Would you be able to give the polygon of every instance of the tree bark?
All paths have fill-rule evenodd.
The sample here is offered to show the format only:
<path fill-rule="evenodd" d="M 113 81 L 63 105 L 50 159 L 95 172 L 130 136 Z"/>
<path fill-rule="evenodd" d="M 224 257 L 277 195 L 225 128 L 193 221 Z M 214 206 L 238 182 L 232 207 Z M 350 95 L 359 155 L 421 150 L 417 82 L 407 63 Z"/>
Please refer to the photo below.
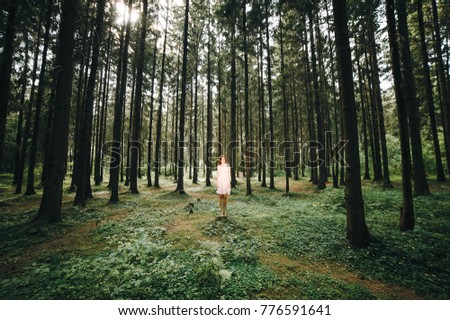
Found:
<path fill-rule="evenodd" d="M 122 160 L 121 154 L 122 144 L 122 127 L 123 109 L 126 89 L 126 85 L 128 62 L 128 48 L 130 40 L 131 26 L 130 18 L 127 20 L 125 38 L 123 45 L 123 54 L 121 51 L 121 58 L 119 62 L 121 66 L 118 70 L 116 97 L 115 105 L 113 135 L 112 148 L 112 158 L 110 170 L 110 182 L 111 192 L 110 203 L 117 203 L 119 200 L 119 171 Z M 131 12 L 132 4 L 132 0 L 129 0 L 128 5 L 128 11 Z"/>
<path fill-rule="evenodd" d="M 412 194 L 411 175 L 411 165 L 409 137 L 407 118 L 407 111 L 406 100 L 403 95 L 404 94 L 401 70 L 399 49 L 397 39 L 397 34 L 394 9 L 394 0 L 386 0 L 386 14 L 389 38 L 390 52 L 390 57 L 394 81 L 394 86 L 397 109 L 401 148 L 402 162 L 402 176 L 403 198 L 403 205 L 400 209 L 400 229 L 403 231 L 414 229 L 415 220 Z"/>
<path fill-rule="evenodd" d="M 266 37 L 267 55 L 267 73 L 269 105 L 269 129 L 270 133 L 269 150 L 269 189 L 275 189 L 274 174 L 275 165 L 274 152 L 276 148 L 274 138 L 274 130 L 273 107 L 272 79 L 271 60 L 270 44 L 269 35 L 269 6 L 270 2 L 269 0 L 265 0 Z"/>
<path fill-rule="evenodd" d="M 185 115 L 186 97 L 187 69 L 188 37 L 189 13 L 189 0 L 186 0 L 185 9 L 184 29 L 183 34 L 183 49 L 182 72 L 181 97 L 179 118 L 180 118 L 179 132 L 180 132 L 179 144 L 178 149 L 179 147 L 178 168 L 178 176 L 177 187 L 175 191 L 181 194 L 185 194 L 184 187 L 184 150 L 185 136 L 184 132 L 185 128 Z"/>
<path fill-rule="evenodd" d="M 159 179 L 161 162 L 161 150 L 162 128 L 162 116 L 163 98 L 163 94 L 165 75 L 166 46 L 167 44 L 167 28 L 168 24 L 169 8 L 167 8 L 167 15 L 165 21 L 166 25 L 164 33 L 164 40 L 162 57 L 161 68 L 161 76 L 159 86 L 159 102 L 157 116 L 156 136 L 155 153 L 155 170 L 154 187 L 158 188 L 160 187 L 159 183 Z"/>
<path fill-rule="evenodd" d="M 81 125 L 80 150 L 79 156 L 77 190 L 74 202 L 74 205 L 80 205 L 84 207 L 86 199 L 92 198 L 92 193 L 90 181 L 90 148 L 92 141 L 92 126 L 93 118 L 94 96 L 100 50 L 100 45 L 102 41 L 103 33 L 103 25 L 105 6 L 106 0 L 97 0 L 97 7 L 95 32 L 93 32 L 93 47 L 89 78 L 86 90 L 86 96 L 84 102 L 84 109 L 83 121 Z"/>
<path fill-rule="evenodd" d="M 432 5 L 433 25 L 435 41 L 434 40 L 437 66 L 438 78 L 442 102 L 442 114 L 444 130 L 445 138 L 446 153 L 447 163 L 447 167 L 450 175 L 450 94 L 449 89 L 447 86 L 447 81 L 445 69 L 443 61 L 442 48 L 442 43 L 441 36 L 439 30 L 439 20 L 436 0 L 431 0 Z"/>
<path fill-rule="evenodd" d="M 443 167 L 440 147 L 436 121 L 435 108 L 433 97 L 433 89 L 431 80 L 427 45 L 426 40 L 424 23 L 423 10 L 423 0 L 418 0 L 416 1 L 418 17 L 418 22 L 420 37 L 420 41 L 422 64 L 424 75 L 425 86 L 427 106 L 430 119 L 430 127 L 432 135 L 434 151 L 435 155 L 436 163 L 436 179 L 441 182 L 446 180 Z"/>
<path fill-rule="evenodd" d="M 34 173 L 39 132 L 40 117 L 42 108 L 42 103 L 45 85 L 45 76 L 47 60 L 47 52 L 49 44 L 50 34 L 51 20 L 53 8 L 53 0 L 48 0 L 46 9 L 45 30 L 43 46 L 42 59 L 39 77 L 39 82 L 36 103 L 35 110 L 35 114 L 33 128 L 32 140 L 30 149 L 29 164 L 27 181 L 27 185 L 25 195 L 31 195 L 36 193 L 34 187 Z"/>
<path fill-rule="evenodd" d="M 39 210 L 36 219 L 53 222 L 61 221 L 61 213 L 63 189 L 63 182 L 65 174 L 65 164 L 67 155 L 69 126 L 70 108 L 73 74 L 73 54 L 75 45 L 74 36 L 76 29 L 76 24 L 79 19 L 79 0 L 65 1 L 62 4 L 60 27 L 58 37 L 58 48 L 56 56 L 56 65 L 58 69 L 55 94 L 55 105 L 53 117 L 53 122 L 48 161 L 48 176 L 44 181 L 44 189 Z"/>
<path fill-rule="evenodd" d="M 348 33 L 346 5 L 346 0 L 333 0 L 333 11 L 335 23 L 336 51 L 339 74 L 340 86 L 340 93 L 343 113 L 344 129 L 344 139 L 348 141 L 346 152 L 346 160 L 347 164 L 345 182 L 346 180 L 345 196 L 345 200 L 347 216 L 347 239 L 352 247 L 364 247 L 368 245 L 370 240 L 370 235 L 366 225 L 364 211 L 364 205 L 361 188 L 360 165 L 358 139 L 357 118 L 354 91 L 352 64 Z"/>
<path fill-rule="evenodd" d="M 10 83 L 13 61 L 14 45 L 14 41 L 16 29 L 16 22 L 17 12 L 22 0 L 9 0 L 9 9 L 5 32 L 3 38 L 4 43 L 2 56 L 2 60 L 0 72 L 0 164 L 3 158 L 5 134 L 10 91 Z"/>
<path fill-rule="evenodd" d="M 411 60 L 409 33 L 407 23 L 406 0 L 399 0 L 396 2 L 398 17 L 398 32 L 400 41 L 401 53 L 401 59 L 403 66 L 403 78 L 405 102 L 408 107 L 408 115 L 413 165 L 414 187 L 414 193 L 417 195 L 429 195 L 430 193 L 426 177 L 422 149 L 421 131 L 419 110 L 416 92 L 416 87 L 414 79 L 412 58 Z"/>

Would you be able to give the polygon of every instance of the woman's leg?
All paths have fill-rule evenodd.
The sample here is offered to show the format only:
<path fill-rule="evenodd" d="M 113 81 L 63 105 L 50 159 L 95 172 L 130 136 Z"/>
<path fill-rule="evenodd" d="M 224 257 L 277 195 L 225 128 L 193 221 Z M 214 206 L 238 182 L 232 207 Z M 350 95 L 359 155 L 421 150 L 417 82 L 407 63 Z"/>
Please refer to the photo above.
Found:
<path fill-rule="evenodd" d="M 223 197 L 223 216 L 226 216 L 227 198 L 227 197 L 226 193 Z"/>
<path fill-rule="evenodd" d="M 221 216 L 223 216 L 223 196 L 221 193 L 219 196 L 220 213 Z"/>

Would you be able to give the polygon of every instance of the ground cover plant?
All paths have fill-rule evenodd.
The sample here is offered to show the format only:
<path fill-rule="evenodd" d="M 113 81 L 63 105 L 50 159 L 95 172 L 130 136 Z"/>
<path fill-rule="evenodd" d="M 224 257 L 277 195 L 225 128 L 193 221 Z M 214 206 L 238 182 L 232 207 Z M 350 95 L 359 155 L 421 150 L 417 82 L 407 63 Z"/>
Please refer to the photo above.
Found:
<path fill-rule="evenodd" d="M 162 179 L 160 189 L 141 187 L 139 195 L 131 195 L 125 188 L 121 189 L 121 201 L 114 205 L 108 203 L 108 194 L 102 186 L 94 188 L 94 197 L 85 208 L 72 206 L 74 194 L 65 192 L 63 202 L 63 221 L 55 224 L 33 223 L 41 195 L 30 196 L 12 195 L 11 176 L 2 174 L 0 200 L 0 298 L 5 299 L 450 299 L 450 255 L 448 251 L 450 224 L 450 186 L 445 183 L 432 183 L 433 195 L 415 198 L 416 228 L 411 232 L 401 232 L 398 227 L 398 207 L 401 200 L 401 191 L 397 183 L 394 189 L 384 190 L 374 182 L 366 182 L 363 187 L 367 222 L 372 236 L 371 246 L 363 249 L 351 249 L 345 238 L 345 212 L 342 188 L 318 191 L 305 180 L 293 182 L 290 194 L 258 187 L 255 180 L 254 195 L 246 197 L 242 179 L 232 194 L 228 208 L 229 218 L 225 220 L 217 219 L 218 201 L 213 188 L 187 184 L 186 195 L 173 194 L 174 185 L 170 179 Z M 277 186 L 282 186 L 283 178 L 276 178 Z"/>

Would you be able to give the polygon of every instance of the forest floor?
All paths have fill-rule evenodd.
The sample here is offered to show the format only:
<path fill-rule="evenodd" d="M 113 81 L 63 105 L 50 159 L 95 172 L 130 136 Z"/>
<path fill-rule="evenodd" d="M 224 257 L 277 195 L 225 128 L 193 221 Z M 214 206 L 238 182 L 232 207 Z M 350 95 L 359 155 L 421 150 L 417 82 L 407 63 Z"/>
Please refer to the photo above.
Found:
<path fill-rule="evenodd" d="M 144 180 L 140 181 L 140 194 L 132 195 L 126 187 L 121 187 L 120 204 L 110 205 L 106 184 L 94 188 L 94 197 L 85 208 L 72 206 L 74 194 L 65 192 L 63 202 L 63 221 L 55 224 L 37 224 L 32 222 L 38 210 L 42 189 L 34 196 L 14 195 L 10 175 L 0 175 L 0 299 L 450 299 L 450 184 L 430 181 L 432 196 L 415 198 L 416 227 L 413 232 L 400 232 L 398 226 L 401 188 L 397 179 L 393 190 L 384 190 L 372 181 L 363 181 L 367 224 L 372 236 L 371 245 L 364 249 L 351 249 L 345 239 L 346 220 L 342 188 L 319 191 L 305 179 L 291 182 L 291 194 L 284 195 L 284 177 L 276 178 L 276 190 L 262 188 L 256 178 L 252 180 L 253 196 L 245 196 L 245 181 L 239 180 L 238 188 L 232 192 L 228 207 L 229 219 L 218 220 L 218 198 L 213 187 L 186 183 L 187 195 L 174 195 L 175 183 L 163 177 L 160 189 L 146 187 Z M 189 213 L 188 206 L 193 206 L 193 213 Z"/>

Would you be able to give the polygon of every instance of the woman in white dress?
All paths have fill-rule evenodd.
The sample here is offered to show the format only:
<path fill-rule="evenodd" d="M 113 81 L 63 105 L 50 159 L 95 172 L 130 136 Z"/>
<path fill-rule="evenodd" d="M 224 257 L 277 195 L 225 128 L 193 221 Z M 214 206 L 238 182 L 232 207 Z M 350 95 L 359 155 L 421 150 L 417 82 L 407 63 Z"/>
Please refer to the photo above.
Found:
<path fill-rule="evenodd" d="M 219 194 L 219 200 L 221 213 L 221 217 L 226 217 L 226 213 L 227 199 L 229 194 L 230 196 L 231 186 L 230 182 L 231 180 L 231 170 L 224 155 L 219 157 L 219 163 L 217 167 L 217 189 L 216 193 Z"/>

